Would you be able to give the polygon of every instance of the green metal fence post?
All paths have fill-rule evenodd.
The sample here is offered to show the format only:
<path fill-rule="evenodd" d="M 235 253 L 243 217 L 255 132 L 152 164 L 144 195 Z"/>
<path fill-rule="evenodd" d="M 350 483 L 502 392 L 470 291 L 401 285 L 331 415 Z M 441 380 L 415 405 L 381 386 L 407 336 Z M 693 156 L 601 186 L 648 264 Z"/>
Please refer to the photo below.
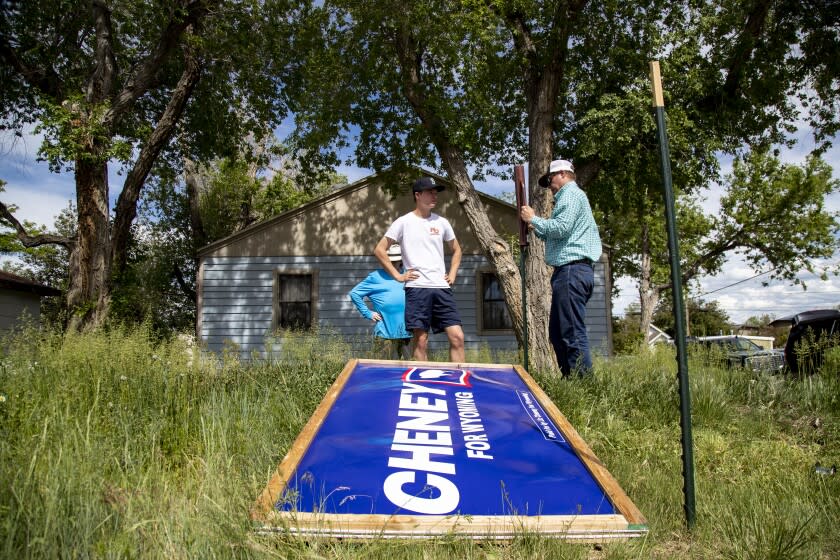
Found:
<path fill-rule="evenodd" d="M 691 430 L 691 412 L 685 336 L 685 319 L 683 303 L 679 252 L 675 213 L 675 206 L 669 157 L 669 150 L 666 129 L 663 99 L 658 61 L 651 61 L 650 65 L 653 94 L 653 103 L 657 126 L 660 151 L 667 230 L 670 259 L 673 306 L 675 317 L 675 338 L 677 353 L 683 471 L 684 487 L 684 508 L 687 525 L 690 529 L 694 526 L 696 517 L 692 437 Z"/>

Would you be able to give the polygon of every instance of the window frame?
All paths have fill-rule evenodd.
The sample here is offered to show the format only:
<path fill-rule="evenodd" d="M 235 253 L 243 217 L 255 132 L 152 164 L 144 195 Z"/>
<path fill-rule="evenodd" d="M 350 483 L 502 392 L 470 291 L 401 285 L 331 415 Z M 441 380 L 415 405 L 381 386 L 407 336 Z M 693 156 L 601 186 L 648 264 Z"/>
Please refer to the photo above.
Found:
<path fill-rule="evenodd" d="M 476 270 L 476 319 L 478 335 L 501 335 L 514 333 L 511 317 L 511 327 L 495 328 L 485 326 L 484 305 L 485 301 L 484 297 L 485 275 L 493 275 L 499 283 L 497 271 L 492 267 L 483 267 Z M 505 305 L 505 309 L 510 319 L 510 312 L 503 297 L 500 301 Z"/>
<path fill-rule="evenodd" d="M 278 268 L 273 271 L 272 286 L 272 331 L 285 330 L 297 330 L 286 327 L 279 326 L 280 314 L 280 298 L 281 276 L 310 276 L 310 324 L 301 330 L 312 331 L 318 324 L 318 287 L 319 281 L 318 270 L 296 268 L 292 269 Z"/>

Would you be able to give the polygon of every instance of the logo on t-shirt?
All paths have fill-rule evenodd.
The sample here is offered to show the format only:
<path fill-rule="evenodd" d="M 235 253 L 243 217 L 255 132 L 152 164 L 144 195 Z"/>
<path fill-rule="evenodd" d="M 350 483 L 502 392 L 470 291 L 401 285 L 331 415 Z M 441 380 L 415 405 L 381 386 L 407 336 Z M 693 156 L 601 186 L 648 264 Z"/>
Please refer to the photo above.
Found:
<path fill-rule="evenodd" d="M 429 229 L 430 236 L 431 235 L 440 235 L 440 232 L 438 228 L 434 226 L 430 226 Z"/>

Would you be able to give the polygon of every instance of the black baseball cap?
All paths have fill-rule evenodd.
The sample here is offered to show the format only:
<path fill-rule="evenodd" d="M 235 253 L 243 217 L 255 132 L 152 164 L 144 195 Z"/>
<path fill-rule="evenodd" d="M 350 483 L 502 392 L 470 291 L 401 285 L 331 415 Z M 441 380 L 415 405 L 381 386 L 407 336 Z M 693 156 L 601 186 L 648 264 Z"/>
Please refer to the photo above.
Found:
<path fill-rule="evenodd" d="M 427 190 L 435 189 L 439 192 L 444 190 L 445 186 L 438 184 L 430 177 L 423 177 L 416 180 L 413 185 L 413 192 L 419 192 Z"/>

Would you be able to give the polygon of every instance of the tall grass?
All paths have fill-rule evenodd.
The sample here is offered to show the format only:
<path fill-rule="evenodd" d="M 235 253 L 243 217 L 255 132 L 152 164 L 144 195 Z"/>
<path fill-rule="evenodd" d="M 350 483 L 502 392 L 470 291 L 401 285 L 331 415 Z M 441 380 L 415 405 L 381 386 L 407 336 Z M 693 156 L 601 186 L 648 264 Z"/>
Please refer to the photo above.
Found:
<path fill-rule="evenodd" d="M 572 544 L 524 533 L 508 543 L 479 543 L 448 536 L 420 543 L 379 540 L 363 543 L 255 535 L 248 520 L 248 509 L 352 352 L 341 343 L 313 335 L 286 340 L 278 357 L 242 362 L 236 350 L 194 360 L 180 340 L 159 341 L 141 327 L 79 336 L 28 331 L 6 341 L 0 370 L 0 556 L 10 558 L 121 557 L 166 558 L 548 558 L 840 558 L 840 537 L 835 526 L 840 514 L 840 477 L 813 474 L 813 465 L 840 463 L 840 385 L 836 355 L 827 354 L 822 374 L 801 380 L 690 364 L 698 522 L 691 533 L 684 528 L 678 402 L 673 354 L 663 352 L 598 361 L 593 379 L 565 380 L 538 374 L 534 376 L 606 465 L 649 520 L 648 538 L 599 546 Z M 484 348 L 467 357 L 472 362 L 500 360 Z"/>

